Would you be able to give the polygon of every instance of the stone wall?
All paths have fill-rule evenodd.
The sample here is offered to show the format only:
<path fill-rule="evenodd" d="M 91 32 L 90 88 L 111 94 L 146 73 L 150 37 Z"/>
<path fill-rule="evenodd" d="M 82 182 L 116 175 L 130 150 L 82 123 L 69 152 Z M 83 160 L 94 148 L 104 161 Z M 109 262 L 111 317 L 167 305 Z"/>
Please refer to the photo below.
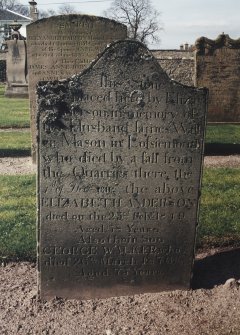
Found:
<path fill-rule="evenodd" d="M 199 38 L 196 42 L 196 79 L 195 83 L 197 87 L 207 87 L 209 90 L 208 117 L 208 122 L 240 122 L 240 39 L 236 40 L 231 39 L 228 35 L 222 34 L 215 40 L 211 40 L 205 37 Z"/>
<path fill-rule="evenodd" d="M 193 86 L 194 82 L 195 73 L 194 72 L 195 68 L 194 51 L 186 50 L 151 50 L 154 56 L 158 61 L 162 68 L 166 71 L 170 78 L 175 80 L 183 84 Z"/>

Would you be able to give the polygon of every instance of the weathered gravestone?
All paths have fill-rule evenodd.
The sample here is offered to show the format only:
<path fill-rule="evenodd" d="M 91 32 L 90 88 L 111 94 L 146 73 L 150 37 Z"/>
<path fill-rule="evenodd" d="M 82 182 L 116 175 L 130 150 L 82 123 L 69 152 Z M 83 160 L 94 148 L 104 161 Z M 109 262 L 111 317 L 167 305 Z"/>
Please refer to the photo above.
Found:
<path fill-rule="evenodd" d="M 43 298 L 58 296 L 70 298 L 86 298 L 105 297 L 181 288 L 189 288 L 193 259 L 202 166 L 207 90 L 188 87 L 171 81 L 151 54 L 140 42 L 122 41 L 113 44 L 107 48 L 98 60 L 82 73 L 68 80 L 43 83 L 38 86 L 39 102 L 38 127 L 38 184 L 40 293 Z"/>
<path fill-rule="evenodd" d="M 30 106 L 32 141 L 32 155 L 34 163 L 36 159 L 36 93 L 36 86 L 39 81 L 46 80 L 56 80 L 66 78 L 79 72 L 91 63 L 97 57 L 98 53 L 102 52 L 108 43 L 125 38 L 127 33 L 126 26 L 106 18 L 83 15 L 61 15 L 39 20 L 27 26 L 27 36 L 28 46 L 27 50 L 28 60 L 29 83 Z"/>
<path fill-rule="evenodd" d="M 8 50 L 7 55 L 6 61 L 7 73 L 7 84 L 5 92 L 5 96 L 13 98 L 28 98 L 28 92 L 27 71 L 26 46 L 26 42 L 19 32 L 18 30 L 21 28 L 21 24 L 16 23 L 11 25 L 14 31 L 11 36 L 11 39 L 6 42 Z"/>
<path fill-rule="evenodd" d="M 199 38 L 196 42 L 196 86 L 201 87 L 207 87 L 209 90 L 208 117 L 208 122 L 240 122 L 240 38 L 236 40 L 231 39 L 228 34 L 220 34 L 216 40 L 212 40 L 205 37 Z"/>

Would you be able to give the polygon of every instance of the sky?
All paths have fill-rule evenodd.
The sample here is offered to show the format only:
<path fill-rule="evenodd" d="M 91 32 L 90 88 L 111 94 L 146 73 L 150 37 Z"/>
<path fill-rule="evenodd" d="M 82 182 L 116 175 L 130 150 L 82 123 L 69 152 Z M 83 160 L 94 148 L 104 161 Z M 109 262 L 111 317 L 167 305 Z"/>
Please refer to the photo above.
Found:
<path fill-rule="evenodd" d="M 232 39 L 240 38 L 240 0 L 151 0 L 153 7 L 161 13 L 160 18 L 160 22 L 164 29 L 160 33 L 160 43 L 148 46 L 152 49 L 179 49 L 180 44 L 188 43 L 193 45 L 198 37 L 204 36 L 214 40 L 223 32 L 229 35 Z M 67 2 L 82 14 L 87 14 L 92 15 L 103 16 L 103 12 L 110 7 L 111 0 L 71 0 Z M 36 0 L 37 6 L 40 10 L 54 9 L 57 10 L 65 0 Z"/>

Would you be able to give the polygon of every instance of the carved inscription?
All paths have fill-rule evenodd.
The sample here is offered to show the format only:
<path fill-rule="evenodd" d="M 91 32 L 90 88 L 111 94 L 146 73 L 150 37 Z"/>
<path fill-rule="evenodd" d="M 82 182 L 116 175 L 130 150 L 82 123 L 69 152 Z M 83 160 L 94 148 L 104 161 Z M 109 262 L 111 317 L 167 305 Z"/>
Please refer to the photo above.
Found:
<path fill-rule="evenodd" d="M 27 26 L 27 33 L 28 49 L 27 47 L 28 61 L 29 91 L 32 139 L 32 150 L 33 162 L 36 158 L 36 115 L 37 111 L 36 100 L 36 86 L 39 81 L 46 81 L 62 79 L 78 73 L 89 65 L 106 46 L 110 42 L 126 38 L 126 27 L 119 23 L 105 18 L 82 15 L 61 15 L 39 20 Z"/>
<path fill-rule="evenodd" d="M 197 217 L 202 160 L 206 105 L 206 90 L 185 87 L 170 80 L 146 48 L 140 43 L 127 41 L 116 43 L 109 47 L 87 71 L 68 80 L 57 82 L 43 83 L 38 87 L 39 101 L 38 125 L 39 129 L 39 222 L 40 234 L 39 247 L 41 295 L 47 297 L 58 295 L 85 298 L 98 297 L 154 291 L 170 288 L 188 288 L 190 282 Z M 60 95 L 61 105 L 57 102 Z"/>

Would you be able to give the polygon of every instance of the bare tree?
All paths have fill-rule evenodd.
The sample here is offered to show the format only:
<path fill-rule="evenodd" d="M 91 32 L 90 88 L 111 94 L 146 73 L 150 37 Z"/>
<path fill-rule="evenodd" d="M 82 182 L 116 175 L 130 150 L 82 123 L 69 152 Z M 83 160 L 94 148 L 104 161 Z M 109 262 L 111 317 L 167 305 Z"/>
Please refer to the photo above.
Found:
<path fill-rule="evenodd" d="M 52 9 L 49 9 L 47 10 L 38 10 L 38 18 L 40 19 L 45 18 L 56 15 L 58 14 Z"/>
<path fill-rule="evenodd" d="M 126 25 L 128 29 L 128 37 L 134 39 L 138 40 L 144 43 L 151 42 L 159 42 L 159 33 L 162 29 L 160 21 L 160 13 L 152 7 L 151 0 L 114 0 L 108 10 L 104 12 L 105 16 L 113 19 L 122 23 Z"/>
<path fill-rule="evenodd" d="M 68 4 L 63 4 L 63 5 L 59 7 L 57 11 L 56 11 L 52 9 L 44 10 L 40 10 L 39 13 L 39 19 L 41 18 L 45 18 L 56 15 L 70 14 L 74 14 L 77 13 L 77 12 L 74 7 Z"/>
<path fill-rule="evenodd" d="M 58 12 L 60 14 L 73 14 L 77 13 L 77 12 L 74 7 L 69 4 L 66 3 L 59 7 Z"/>
<path fill-rule="evenodd" d="M 8 9 L 20 14 L 27 16 L 29 15 L 29 6 L 27 5 L 23 5 L 17 0 L 0 0 L 0 9 Z"/>

